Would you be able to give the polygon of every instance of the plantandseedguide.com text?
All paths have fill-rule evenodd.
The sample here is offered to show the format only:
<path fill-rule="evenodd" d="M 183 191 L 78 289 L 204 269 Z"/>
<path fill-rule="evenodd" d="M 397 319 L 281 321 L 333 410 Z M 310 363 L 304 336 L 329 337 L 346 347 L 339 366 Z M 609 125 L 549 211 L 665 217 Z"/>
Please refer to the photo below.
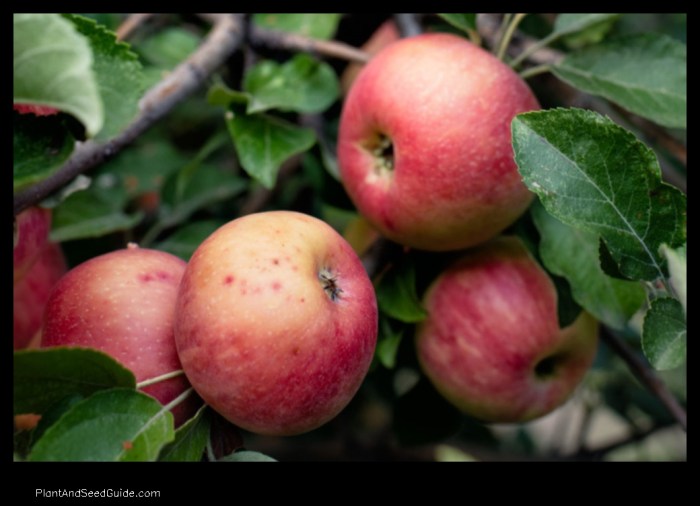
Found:
<path fill-rule="evenodd" d="M 35 497 L 48 498 L 127 498 L 160 498 L 160 491 L 138 491 L 126 489 L 115 489 L 109 488 L 98 490 L 91 490 L 82 488 L 80 489 L 58 489 L 54 490 L 42 489 L 35 489 Z"/>

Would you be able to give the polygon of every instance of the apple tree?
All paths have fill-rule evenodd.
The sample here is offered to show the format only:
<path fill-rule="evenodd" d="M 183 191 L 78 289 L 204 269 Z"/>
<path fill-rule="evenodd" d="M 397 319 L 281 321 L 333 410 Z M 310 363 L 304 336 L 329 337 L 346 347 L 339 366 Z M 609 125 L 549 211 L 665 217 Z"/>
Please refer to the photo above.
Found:
<path fill-rule="evenodd" d="M 686 94 L 686 14 L 263 14 L 15 14 L 13 18 L 13 197 L 15 225 L 13 404 L 15 461 L 61 461 L 532 460 L 686 460 Z M 235 218 L 273 210 L 295 211 L 319 218 L 342 235 L 357 253 L 374 289 L 378 311 L 376 346 L 367 373 L 349 404 L 327 423 L 304 434 L 275 439 L 234 426 L 226 409 L 215 410 L 190 388 L 162 404 L 148 393 L 158 384 L 188 373 L 170 364 L 165 373 L 146 378 L 105 350 L 46 342 L 45 305 L 56 282 L 68 270 L 133 243 L 187 260 L 209 236 Z M 535 418 L 488 419 L 481 399 L 449 393 L 417 354 L 416 338 L 440 323 L 448 337 L 477 307 L 483 336 L 505 329 L 489 368 L 461 367 L 470 384 L 481 384 L 514 361 L 508 350 L 522 346 L 534 315 L 552 315 L 542 326 L 556 334 L 581 318 L 590 320 L 586 360 L 576 362 L 543 355 L 527 366 L 543 378 L 567 374 L 567 363 L 586 364 L 565 398 Z M 506 202 L 510 216 L 477 242 L 457 236 L 476 229 L 457 224 L 437 242 L 429 232 L 447 230 L 500 183 L 487 180 L 467 206 L 445 208 L 432 189 L 436 179 L 445 195 L 467 179 L 467 166 L 486 175 L 508 166 L 520 200 Z M 498 256 L 481 244 L 502 235 L 517 241 L 544 291 L 520 292 L 501 283 L 496 297 L 488 290 L 492 279 L 513 279 L 494 270 L 475 273 L 478 287 L 438 297 L 430 287 L 462 259 Z M 413 160 L 437 158 L 456 173 L 419 171 L 409 200 L 400 196 L 381 212 L 408 226 L 421 224 L 421 238 L 404 238 L 372 215 L 372 203 L 359 196 L 366 178 L 386 181 L 411 169 L 399 166 L 406 151 Z M 425 78 L 412 74 L 420 41 L 399 64 L 384 57 L 407 40 L 423 41 L 435 35 L 479 55 L 462 74 L 436 70 Z M 507 101 L 482 84 L 502 72 L 529 96 L 496 124 L 478 122 Z M 93 275 L 66 302 L 75 307 L 108 303 L 84 287 L 121 281 L 118 271 L 109 276 Z M 499 131 L 507 138 L 497 164 L 487 160 L 480 135 Z M 245 376 L 251 390 L 272 387 L 261 357 Z M 392 114 L 369 141 L 349 137 L 365 128 L 355 118 L 380 118 Z M 109 339 L 136 342 L 146 337 L 117 320 Z M 373 60 L 392 70 L 392 81 L 364 77 Z M 170 409 L 195 400 L 201 407 L 176 424 Z M 374 168 L 359 182 L 349 164 L 366 160 Z M 254 232 L 246 237 L 242 264 L 257 255 Z M 125 291 L 124 300 L 136 299 L 144 311 L 157 298 Z M 342 300 L 342 288 L 326 277 L 323 289 Z M 530 391 L 518 384 L 518 405 L 528 406 Z M 295 307 L 278 305 L 278 319 L 285 320 Z M 481 222 L 497 221 L 491 210 L 475 214 Z M 249 333 L 267 331 L 262 316 Z M 542 314 L 536 306 L 546 298 L 552 305 Z M 462 159 L 447 160 L 446 152 L 461 152 Z M 201 307 L 216 305 L 211 291 Z M 384 81 L 386 97 L 373 97 Z M 478 91 L 465 100 L 467 85 Z M 437 103 L 454 108 L 440 113 Z M 308 327 L 316 316 L 304 314 Z M 444 363 L 459 355 L 451 350 Z"/>

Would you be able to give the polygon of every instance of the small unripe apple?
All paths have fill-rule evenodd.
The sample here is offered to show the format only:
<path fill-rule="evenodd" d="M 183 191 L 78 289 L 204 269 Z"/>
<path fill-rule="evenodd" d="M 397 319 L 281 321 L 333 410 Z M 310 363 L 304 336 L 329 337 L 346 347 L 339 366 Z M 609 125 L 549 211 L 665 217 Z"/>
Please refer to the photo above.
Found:
<path fill-rule="evenodd" d="M 529 253 L 520 240 L 513 237 L 500 237 L 470 252 L 445 271 L 431 285 L 424 296 L 424 306 L 430 316 L 418 326 L 416 333 L 416 349 L 421 367 L 438 391 L 455 406 L 474 417 L 489 422 L 523 422 L 545 415 L 559 406 L 571 395 L 591 365 L 597 349 L 597 322 L 584 311 L 570 327 L 559 328 L 557 309 L 557 294 L 551 279 Z"/>
<path fill-rule="evenodd" d="M 38 344 L 38 334 L 41 329 L 44 311 L 51 289 L 66 271 L 66 263 L 60 245 L 56 243 L 48 242 L 43 247 L 38 257 L 29 270 L 14 286 L 13 303 L 13 333 L 14 349 L 29 348 L 34 341 Z"/>
<path fill-rule="evenodd" d="M 127 248 L 95 257 L 73 268 L 54 287 L 47 303 L 42 336 L 42 346 L 77 346 L 93 348 L 107 353 L 132 371 L 139 382 L 181 369 L 173 336 L 173 324 L 177 291 L 187 263 L 168 253 L 132 245 Z M 183 375 L 143 387 L 144 392 L 153 396 L 165 405 L 190 387 Z M 173 409 L 176 425 L 182 423 L 196 409 L 196 399 L 191 398 Z"/>
<path fill-rule="evenodd" d="M 30 207 L 17 215 L 15 225 L 16 229 L 15 242 L 13 253 L 14 275 L 14 283 L 17 283 L 29 270 L 40 254 L 47 240 L 51 225 L 51 210 L 39 207 Z"/>
<path fill-rule="evenodd" d="M 291 435 L 310 431 L 332 419 L 348 404 L 359 388 L 368 370 L 375 348 L 378 323 L 377 305 L 373 287 L 359 259 L 347 242 L 327 224 L 311 216 L 289 211 L 274 211 L 249 215 L 232 221 L 218 229 L 199 246 L 189 261 L 178 296 L 175 329 L 177 348 L 184 369 L 194 388 L 211 407 L 237 426 L 256 433 L 270 435 Z"/>
<path fill-rule="evenodd" d="M 533 197 L 522 181 L 513 158 L 510 125 L 515 114 L 539 108 L 537 100 L 527 85 L 512 69 L 483 49 L 456 35 L 433 33 L 403 39 L 384 48 L 364 67 L 347 95 L 341 116 L 338 144 L 338 159 L 343 184 L 358 210 L 388 238 L 407 246 L 428 250 L 443 251 L 470 247 L 494 237 L 516 220 L 529 205 Z"/>

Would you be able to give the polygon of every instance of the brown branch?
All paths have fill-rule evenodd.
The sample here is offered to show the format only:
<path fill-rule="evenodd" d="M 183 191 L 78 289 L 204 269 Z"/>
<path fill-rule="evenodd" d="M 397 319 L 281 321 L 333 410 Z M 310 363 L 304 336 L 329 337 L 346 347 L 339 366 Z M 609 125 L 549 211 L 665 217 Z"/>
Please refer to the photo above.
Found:
<path fill-rule="evenodd" d="M 167 114 L 178 103 L 195 91 L 213 71 L 219 67 L 241 43 L 243 34 L 243 20 L 241 15 L 220 14 L 215 16 L 216 22 L 206 39 L 194 53 L 171 72 L 167 77 L 150 89 L 140 101 L 140 110 L 138 116 L 117 136 L 107 141 L 99 142 L 91 140 L 79 145 L 69 159 L 55 174 L 14 196 L 14 215 L 37 203 L 82 173 L 100 164 L 110 158 L 141 135 L 147 129 Z"/>
<path fill-rule="evenodd" d="M 687 415 L 686 411 L 680 404 L 676 398 L 645 361 L 640 358 L 626 343 L 604 327 L 601 327 L 601 336 L 604 342 L 618 355 L 625 361 L 632 372 L 635 376 L 651 393 L 655 395 L 668 411 L 686 432 L 687 430 Z"/>
<path fill-rule="evenodd" d="M 273 48 L 295 51 L 296 50 L 362 63 L 367 63 L 371 57 L 368 53 L 347 44 L 337 41 L 316 39 L 297 34 L 289 33 L 267 29 L 251 24 L 248 35 L 251 43 L 257 45 L 264 45 Z"/>
<path fill-rule="evenodd" d="M 116 31 L 117 40 L 120 41 L 127 39 L 135 30 L 139 26 L 155 14 L 149 13 L 136 13 L 128 16 L 119 26 Z"/>

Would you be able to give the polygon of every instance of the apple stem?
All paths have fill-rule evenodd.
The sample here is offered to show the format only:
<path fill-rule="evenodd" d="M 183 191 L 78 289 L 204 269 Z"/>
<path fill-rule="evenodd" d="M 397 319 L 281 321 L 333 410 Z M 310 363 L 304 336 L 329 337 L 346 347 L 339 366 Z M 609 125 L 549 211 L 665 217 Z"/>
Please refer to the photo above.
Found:
<path fill-rule="evenodd" d="M 184 375 L 184 371 L 182 369 L 170 372 L 136 383 L 136 389 L 141 389 L 144 387 L 182 375 Z"/>
<path fill-rule="evenodd" d="M 533 44 L 523 51 L 513 60 L 509 64 L 511 68 L 515 68 L 526 59 L 532 55 L 539 50 L 547 46 L 556 40 L 560 37 L 561 33 L 557 32 L 552 32 L 551 34 Z"/>

